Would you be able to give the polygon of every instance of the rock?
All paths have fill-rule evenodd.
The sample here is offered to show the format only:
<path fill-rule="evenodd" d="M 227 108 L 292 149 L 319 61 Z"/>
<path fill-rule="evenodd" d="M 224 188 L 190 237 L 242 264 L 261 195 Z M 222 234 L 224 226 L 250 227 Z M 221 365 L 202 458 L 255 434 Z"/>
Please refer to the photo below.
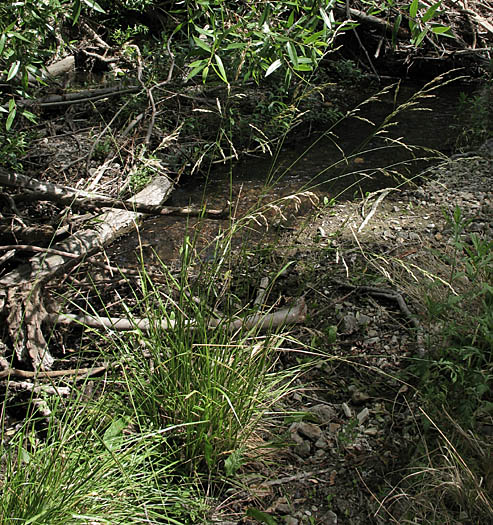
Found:
<path fill-rule="evenodd" d="M 285 524 L 288 525 L 297 525 L 299 524 L 299 520 L 291 516 L 285 516 L 284 519 Z"/>
<path fill-rule="evenodd" d="M 333 511 L 329 510 L 322 518 L 320 522 L 324 524 L 325 525 L 337 525 L 338 521 L 338 517 L 337 516 Z"/>
<path fill-rule="evenodd" d="M 329 432 L 332 436 L 336 436 L 338 433 L 341 427 L 341 425 L 337 423 L 330 423 L 328 428 Z"/>
<path fill-rule="evenodd" d="M 300 444 L 295 447 L 295 453 L 301 457 L 306 459 L 306 458 L 310 457 L 311 453 L 311 451 L 310 442 L 307 440 L 303 440 Z"/>
<path fill-rule="evenodd" d="M 354 314 L 347 314 L 342 318 L 343 323 L 344 331 L 347 334 L 351 334 L 358 330 L 359 326 L 358 320 L 357 319 Z"/>
<path fill-rule="evenodd" d="M 344 413 L 347 418 L 351 418 L 352 416 L 352 412 L 350 408 L 347 404 L 348 403 L 342 403 L 341 407 L 342 407 Z"/>
<path fill-rule="evenodd" d="M 295 432 L 315 442 L 322 436 L 322 432 L 319 426 L 313 423 L 301 422 L 297 422 L 292 424 L 290 428 L 290 432 Z"/>
<path fill-rule="evenodd" d="M 364 423 L 368 418 L 370 414 L 369 409 L 365 407 L 365 408 L 358 413 L 357 416 L 356 416 L 360 425 Z"/>
<path fill-rule="evenodd" d="M 308 409 L 310 413 L 314 414 L 318 417 L 319 424 L 324 425 L 329 423 L 336 418 L 337 414 L 335 409 L 332 406 L 324 404 L 318 404 Z"/>

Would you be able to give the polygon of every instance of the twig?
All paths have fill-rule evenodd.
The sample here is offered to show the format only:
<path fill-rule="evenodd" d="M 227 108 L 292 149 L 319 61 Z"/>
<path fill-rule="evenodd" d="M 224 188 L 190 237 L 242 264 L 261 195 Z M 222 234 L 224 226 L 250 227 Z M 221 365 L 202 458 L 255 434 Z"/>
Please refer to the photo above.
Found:
<path fill-rule="evenodd" d="M 420 326 L 419 322 L 410 310 L 401 294 L 393 290 L 364 285 L 354 285 L 333 279 L 339 286 L 349 288 L 358 292 L 365 292 L 371 295 L 396 301 L 402 313 L 408 318 L 415 328 L 419 328 Z"/>
<path fill-rule="evenodd" d="M 395 190 L 395 188 L 387 188 L 385 189 L 376 191 L 369 195 L 365 200 L 362 205 L 364 208 L 364 203 L 368 201 L 369 198 L 380 192 L 380 195 L 373 205 L 372 208 L 358 229 L 358 233 L 360 233 L 368 223 L 372 217 L 375 213 L 380 203 L 390 192 Z"/>
<path fill-rule="evenodd" d="M 61 377 L 70 376 L 77 376 L 77 379 L 97 374 L 107 370 L 108 366 L 104 365 L 99 367 L 63 370 L 47 371 L 29 371 L 13 368 L 7 368 L 6 370 L 0 371 L 0 380 L 11 376 L 23 378 L 36 379 Z"/>
<path fill-rule="evenodd" d="M 55 255 L 59 255 L 63 257 L 72 258 L 80 258 L 80 255 L 75 254 L 50 248 L 45 248 L 37 246 L 31 245 L 4 245 L 0 247 L 0 251 L 7 250 L 7 251 L 12 250 L 18 250 L 34 252 L 50 254 Z"/>

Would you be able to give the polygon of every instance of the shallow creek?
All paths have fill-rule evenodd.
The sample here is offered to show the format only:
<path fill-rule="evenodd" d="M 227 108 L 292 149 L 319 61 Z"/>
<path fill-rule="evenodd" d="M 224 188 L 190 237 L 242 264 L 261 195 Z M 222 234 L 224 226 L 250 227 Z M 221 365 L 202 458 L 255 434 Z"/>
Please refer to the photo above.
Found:
<path fill-rule="evenodd" d="M 435 96 L 419 102 L 420 106 L 428 107 L 428 111 L 405 111 L 393 120 L 397 123 L 389 128 L 386 134 L 372 137 L 387 116 L 419 89 L 416 85 L 407 84 L 400 87 L 396 103 L 393 91 L 380 100 L 365 104 L 358 113 L 359 118 L 351 117 L 345 119 L 332 130 L 309 138 L 288 142 L 273 156 L 250 157 L 242 161 L 226 166 L 214 164 L 206 180 L 197 178 L 174 191 L 168 204 L 179 206 L 192 204 L 199 205 L 205 201 L 209 207 L 222 208 L 230 200 L 236 218 L 242 217 L 258 207 L 259 203 L 277 202 L 282 198 L 308 189 L 322 201 L 326 199 L 346 200 L 387 187 L 394 187 L 413 177 L 431 161 L 411 159 L 430 156 L 423 148 L 429 148 L 444 152 L 451 151 L 457 137 L 452 127 L 457 109 L 460 87 L 448 86 L 435 92 Z M 114 248 L 117 262 L 122 265 L 134 264 L 141 245 L 146 262 L 156 262 L 157 256 L 164 262 L 176 261 L 185 235 L 198 236 L 197 249 L 203 259 L 210 258 L 214 252 L 211 242 L 221 229 L 228 225 L 228 221 L 206 220 L 186 220 L 173 217 L 147 219 L 138 233 L 122 238 Z M 300 207 L 296 211 L 293 200 L 285 210 L 285 227 L 309 214 L 312 206 L 309 198 L 302 198 Z M 249 230 L 249 239 L 258 242 L 269 243 L 274 239 L 273 228 L 258 225 Z M 267 212 L 269 226 L 279 225 L 279 217 Z M 391 140 L 420 147 L 413 152 Z M 237 238 L 237 245 L 245 241 L 245 237 Z"/>

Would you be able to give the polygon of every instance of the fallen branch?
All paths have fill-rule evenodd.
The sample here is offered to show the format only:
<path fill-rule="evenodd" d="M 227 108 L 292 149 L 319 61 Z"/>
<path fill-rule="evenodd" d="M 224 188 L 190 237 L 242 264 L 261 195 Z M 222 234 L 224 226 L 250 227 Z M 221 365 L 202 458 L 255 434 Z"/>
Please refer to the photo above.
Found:
<path fill-rule="evenodd" d="M 32 100 L 26 99 L 21 99 L 16 102 L 18 107 L 29 107 L 33 106 L 44 107 L 50 107 L 67 105 L 80 103 L 88 101 L 95 101 L 104 98 L 131 93 L 135 93 L 141 90 L 141 86 L 132 86 L 118 85 L 111 87 L 98 89 L 86 90 L 74 93 L 68 93 L 61 95 L 50 95 L 37 99 Z"/>
<path fill-rule="evenodd" d="M 80 379 L 101 373 L 107 369 L 107 366 L 98 366 L 100 367 L 63 370 L 47 371 L 29 371 L 13 368 L 7 368 L 6 370 L 0 371 L 0 379 L 8 378 L 11 376 L 27 379 L 36 379 L 51 378 L 72 376 L 76 376 L 76 379 Z"/>
<path fill-rule="evenodd" d="M 209 328 L 213 329 L 218 327 L 233 331 L 243 328 L 248 329 L 256 328 L 262 331 L 289 324 L 301 323 L 305 320 L 307 311 L 305 300 L 301 296 L 293 306 L 283 308 L 275 312 L 263 314 L 253 314 L 242 319 L 226 322 L 222 319 L 214 319 L 209 322 Z M 157 327 L 162 330 L 169 330 L 174 328 L 176 322 L 172 320 L 162 320 L 157 324 L 146 318 L 134 318 L 96 317 L 89 315 L 55 314 L 49 314 L 47 318 L 51 323 L 68 325 L 74 322 L 88 327 L 121 331 L 128 331 L 138 329 L 142 331 L 148 331 L 152 328 Z M 186 323 L 191 329 L 196 325 L 193 320 Z"/>
<path fill-rule="evenodd" d="M 118 209 L 152 215 L 166 216 L 197 217 L 220 219 L 227 217 L 229 209 L 227 205 L 223 210 L 211 209 L 199 209 L 191 207 L 185 207 L 165 206 L 145 203 L 125 201 L 106 196 L 48 182 L 44 182 L 27 176 L 15 173 L 8 173 L 0 169 L 0 185 L 15 188 L 23 188 L 30 191 L 19 196 L 17 200 L 23 199 L 30 200 L 47 200 L 80 209 L 95 210 L 106 208 Z"/>
<path fill-rule="evenodd" d="M 354 285 L 337 280 L 333 280 L 340 286 L 351 289 L 357 292 L 361 292 L 395 301 L 398 305 L 402 313 L 408 318 L 415 328 L 419 328 L 420 324 L 416 318 L 411 312 L 401 294 L 396 291 L 389 289 L 383 289 L 376 287 L 364 285 Z"/>

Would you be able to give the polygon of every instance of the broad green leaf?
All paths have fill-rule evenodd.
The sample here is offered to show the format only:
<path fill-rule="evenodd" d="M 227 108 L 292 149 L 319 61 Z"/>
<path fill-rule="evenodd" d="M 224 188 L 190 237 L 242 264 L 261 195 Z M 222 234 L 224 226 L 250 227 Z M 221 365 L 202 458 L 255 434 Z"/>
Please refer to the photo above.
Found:
<path fill-rule="evenodd" d="M 221 58 L 217 55 L 214 56 L 219 71 L 216 70 L 216 72 L 224 83 L 228 83 L 226 72 Z"/>
<path fill-rule="evenodd" d="M 421 20 L 425 23 L 429 21 L 434 15 L 436 11 L 440 6 L 443 0 L 439 0 L 426 11 Z"/>
<path fill-rule="evenodd" d="M 120 447 L 123 440 L 123 430 L 128 426 L 130 419 L 129 417 L 120 417 L 113 420 L 108 428 L 105 432 L 103 436 L 103 441 L 106 447 L 110 450 L 114 450 Z"/>
<path fill-rule="evenodd" d="M 426 29 L 422 30 L 415 40 L 414 43 L 417 48 L 421 43 L 426 35 L 428 31 L 427 27 Z"/>
<path fill-rule="evenodd" d="M 196 45 L 202 49 L 209 53 L 211 53 L 211 47 L 207 44 L 201 39 L 197 37 L 194 36 L 193 39 Z"/>
<path fill-rule="evenodd" d="M 281 60 L 279 59 L 277 59 L 270 65 L 266 71 L 265 76 L 266 77 L 270 75 L 275 71 L 281 66 Z"/>
<path fill-rule="evenodd" d="M 214 32 L 211 30 L 204 29 L 194 24 L 194 28 L 198 33 L 203 35 L 207 37 L 213 38 L 214 36 Z"/>
<path fill-rule="evenodd" d="M 321 31 L 314 33 L 309 36 L 303 40 L 304 44 L 309 45 L 315 42 L 320 38 L 323 36 L 324 31 Z M 326 44 L 325 42 L 322 43 Z"/>
<path fill-rule="evenodd" d="M 302 64 L 301 63 L 295 68 L 293 68 L 297 71 L 311 71 L 313 70 L 313 66 L 310 60 L 310 63 Z"/>
<path fill-rule="evenodd" d="M 17 73 L 19 69 L 20 65 L 20 61 L 18 60 L 13 63 L 12 63 L 8 73 L 8 75 L 6 80 L 8 81 L 12 79 Z"/>
<path fill-rule="evenodd" d="M 439 25 L 431 27 L 431 31 L 436 34 L 453 38 L 453 36 L 450 32 L 450 27 L 448 26 Z"/>
<path fill-rule="evenodd" d="M 261 17 L 259 21 L 259 27 L 262 27 L 265 22 L 267 21 L 270 14 L 270 3 L 267 2 L 263 11 Z"/>
<path fill-rule="evenodd" d="M 246 47 L 247 47 L 248 44 L 246 43 L 241 43 L 237 42 L 239 43 L 231 43 L 227 45 L 224 49 L 227 50 L 238 49 L 242 49 Z"/>
<path fill-rule="evenodd" d="M 31 43 L 31 40 L 28 39 L 19 33 L 14 31 L 10 31 L 6 33 L 9 38 L 13 38 L 21 40 L 27 43 Z"/>
<path fill-rule="evenodd" d="M 293 26 L 294 20 L 294 10 L 292 10 L 289 17 L 287 22 L 287 26 L 289 29 Z"/>
<path fill-rule="evenodd" d="M 101 13 L 106 14 L 106 13 L 102 7 L 94 0 L 83 0 L 85 4 L 96 11 Z"/>
<path fill-rule="evenodd" d="M 287 51 L 290 59 L 292 63 L 295 68 L 298 66 L 298 55 L 297 55 L 295 47 L 292 43 L 293 42 L 288 41 L 286 44 Z"/>
<path fill-rule="evenodd" d="M 414 19 L 416 18 L 417 13 L 419 6 L 419 0 L 413 0 L 409 7 L 409 13 L 411 18 Z"/>

